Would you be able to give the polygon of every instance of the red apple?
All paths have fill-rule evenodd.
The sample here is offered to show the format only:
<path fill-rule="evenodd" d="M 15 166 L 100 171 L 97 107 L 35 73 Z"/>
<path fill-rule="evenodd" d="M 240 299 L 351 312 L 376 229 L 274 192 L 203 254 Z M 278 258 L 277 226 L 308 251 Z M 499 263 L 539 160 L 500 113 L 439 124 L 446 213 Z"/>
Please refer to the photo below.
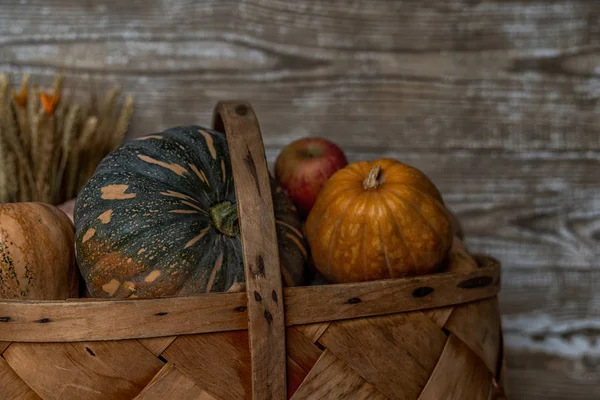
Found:
<path fill-rule="evenodd" d="M 296 140 L 284 147 L 277 157 L 275 164 L 275 177 L 286 190 L 302 216 L 307 216 L 324 184 L 335 172 L 348 164 L 345 154 L 339 146 L 327 139 L 316 137 L 307 137 Z"/>

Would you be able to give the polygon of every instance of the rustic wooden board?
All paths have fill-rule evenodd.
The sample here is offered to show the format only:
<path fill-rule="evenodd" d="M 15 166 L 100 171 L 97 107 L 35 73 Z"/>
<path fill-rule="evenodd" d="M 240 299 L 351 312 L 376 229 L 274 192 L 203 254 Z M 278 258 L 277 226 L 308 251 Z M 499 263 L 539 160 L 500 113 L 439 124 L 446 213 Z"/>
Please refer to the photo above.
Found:
<path fill-rule="evenodd" d="M 270 162 L 283 144 L 303 135 L 323 135 L 338 142 L 349 151 L 351 160 L 382 155 L 398 157 L 421 168 L 430 175 L 463 222 L 468 248 L 497 257 L 503 264 L 503 290 L 499 299 L 507 338 L 510 399 L 595 399 L 600 388 L 597 350 L 600 294 L 598 172 L 600 149 L 597 60 L 600 43 L 600 2 L 587 0 L 494 0 L 370 1 L 368 8 L 341 0 L 307 2 L 216 0 L 188 1 L 156 0 L 128 4 L 107 0 L 99 4 L 81 4 L 72 0 L 33 1 L 0 3 L 0 68 L 14 71 L 16 80 L 24 70 L 41 74 L 47 84 L 58 67 L 67 72 L 66 87 L 73 87 L 72 78 L 97 80 L 99 89 L 107 87 L 101 82 L 118 83 L 137 98 L 131 135 L 139 135 L 182 123 L 209 122 L 215 100 L 241 97 L 251 100 L 259 116 Z"/>
<path fill-rule="evenodd" d="M 370 2 L 368 13 L 357 3 L 349 4 L 341 0 L 304 5 L 280 1 L 270 3 L 209 0 L 193 3 L 171 0 L 157 0 L 126 7 L 113 0 L 94 6 L 76 6 L 69 0 L 55 0 L 53 5 L 33 6 L 29 3 L 7 6 L 1 20 L 5 65 L 24 66 L 44 73 L 59 67 L 82 78 L 91 73 L 121 84 L 139 99 L 135 130 L 147 131 L 191 120 L 209 120 L 213 101 L 218 98 L 239 98 L 241 93 L 256 104 L 259 115 L 270 115 L 264 122 L 270 144 L 280 145 L 301 134 L 328 133 L 344 139 L 349 144 L 382 148 L 436 148 L 443 142 L 450 148 L 577 150 L 600 149 L 596 125 L 595 100 L 592 82 L 595 74 L 593 45 L 597 43 L 597 3 L 586 0 L 541 0 L 536 7 L 523 0 L 506 4 L 496 0 L 479 3 L 466 0 L 406 1 L 397 4 L 382 0 Z"/>

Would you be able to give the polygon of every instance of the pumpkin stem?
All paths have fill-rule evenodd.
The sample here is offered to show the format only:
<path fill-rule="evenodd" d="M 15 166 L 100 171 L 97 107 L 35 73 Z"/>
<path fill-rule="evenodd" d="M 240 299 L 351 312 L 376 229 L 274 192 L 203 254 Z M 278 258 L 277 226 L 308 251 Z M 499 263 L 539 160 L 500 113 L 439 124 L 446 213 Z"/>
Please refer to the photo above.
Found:
<path fill-rule="evenodd" d="M 366 190 L 370 190 L 375 189 L 381 185 L 380 174 L 381 174 L 381 166 L 379 165 L 375 165 L 371 170 L 368 175 L 363 182 L 363 188 Z"/>
<path fill-rule="evenodd" d="M 228 201 L 224 201 L 211 207 L 209 212 L 213 224 L 219 232 L 231 237 L 236 236 L 239 232 L 237 206 Z"/>

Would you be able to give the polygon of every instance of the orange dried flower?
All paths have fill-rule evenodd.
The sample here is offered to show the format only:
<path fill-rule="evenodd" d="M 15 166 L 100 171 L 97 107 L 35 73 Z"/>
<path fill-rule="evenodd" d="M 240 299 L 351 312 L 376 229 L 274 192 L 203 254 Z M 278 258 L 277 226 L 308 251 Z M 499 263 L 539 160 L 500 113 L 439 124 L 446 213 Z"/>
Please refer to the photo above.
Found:
<path fill-rule="evenodd" d="M 25 87 L 21 87 L 20 92 L 13 91 L 13 96 L 15 103 L 17 103 L 20 107 L 25 108 L 27 104 L 28 100 L 28 95 L 27 88 Z"/>
<path fill-rule="evenodd" d="M 49 94 L 43 91 L 40 94 L 40 96 L 41 104 L 44 110 L 47 115 L 52 115 L 57 105 L 59 100 L 59 96 L 55 94 Z"/>

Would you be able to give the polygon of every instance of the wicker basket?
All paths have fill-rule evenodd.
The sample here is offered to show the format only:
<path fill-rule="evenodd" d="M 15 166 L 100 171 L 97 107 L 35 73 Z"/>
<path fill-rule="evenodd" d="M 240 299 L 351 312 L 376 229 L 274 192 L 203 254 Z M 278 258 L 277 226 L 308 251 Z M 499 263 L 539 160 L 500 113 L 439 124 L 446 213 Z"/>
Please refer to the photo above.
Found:
<path fill-rule="evenodd" d="M 246 292 L 213 294 L 190 297 L 121 300 L 71 299 L 60 301 L 0 301 L 0 399 L 255 399 L 434 399 L 487 400 L 504 398 L 502 379 L 504 367 L 501 329 L 497 298 L 500 282 L 500 264 L 487 257 L 471 257 L 455 242 L 446 271 L 427 276 L 360 283 L 282 288 L 267 164 L 258 123 L 251 106 L 245 102 L 220 102 L 215 109 L 214 127 L 227 133 L 239 210 L 247 286 Z"/>

